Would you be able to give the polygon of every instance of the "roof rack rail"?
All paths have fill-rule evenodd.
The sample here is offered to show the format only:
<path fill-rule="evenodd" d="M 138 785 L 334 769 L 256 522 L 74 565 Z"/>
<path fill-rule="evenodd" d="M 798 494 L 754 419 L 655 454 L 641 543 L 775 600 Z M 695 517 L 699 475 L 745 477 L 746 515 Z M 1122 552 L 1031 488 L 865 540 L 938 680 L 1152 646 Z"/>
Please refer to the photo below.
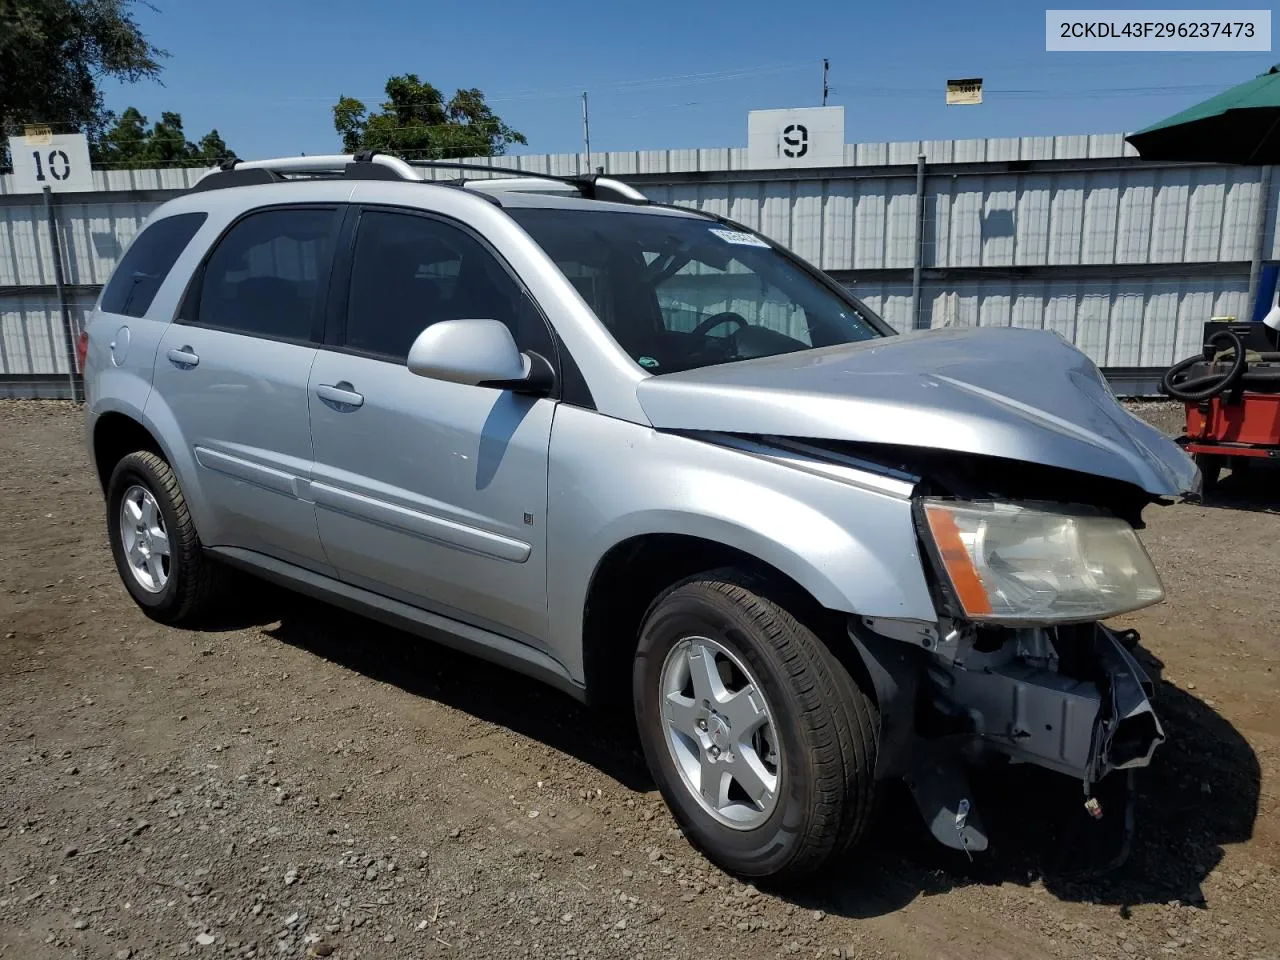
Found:
<path fill-rule="evenodd" d="M 286 174 L 317 176 L 358 176 L 362 172 L 378 171 L 374 175 L 389 179 L 423 181 L 423 177 L 400 158 L 385 154 L 367 152 L 359 154 L 302 156 L 245 161 L 234 158 L 223 163 L 199 182 L 197 186 L 216 180 L 202 188 L 210 189 L 216 186 L 235 185 L 234 179 L 225 175 L 253 171 L 263 171 L 272 176 L 264 179 L 261 175 L 243 179 L 247 182 L 266 182 L 282 180 Z M 357 164 L 370 164 L 369 171 L 351 171 L 351 166 Z"/>
<path fill-rule="evenodd" d="M 545 186 L 540 188 L 540 183 L 571 186 L 580 196 L 590 199 L 639 204 L 646 204 L 650 201 L 640 191 L 621 181 L 598 174 L 563 176 L 521 170 L 509 167 L 451 161 L 407 161 L 410 166 L 431 169 L 445 169 L 509 174 L 509 178 L 470 180 L 460 179 L 459 184 L 475 191 L 497 193 L 506 191 L 529 192 L 561 192 Z"/>
<path fill-rule="evenodd" d="M 447 161 L 407 161 L 392 155 L 369 150 L 353 154 L 287 157 L 252 161 L 228 160 L 196 183 L 190 190 L 197 191 L 245 185 L 280 182 L 294 178 L 310 179 L 328 177 L 426 182 L 463 188 L 488 195 L 510 192 L 574 192 L 588 199 L 647 205 L 650 201 L 636 189 L 620 181 L 599 175 L 560 176 L 523 171 L 507 167 Z M 511 176 L 493 179 L 471 180 L 460 177 L 454 180 L 429 181 L 419 169 L 444 169 L 507 174 Z"/>
<path fill-rule="evenodd" d="M 265 169 L 280 173 L 309 174 L 345 174 L 352 163 L 368 163 L 385 168 L 395 174 L 395 179 L 420 181 L 424 178 L 403 160 L 392 155 L 370 152 L 352 154 L 289 157 L 252 161 L 239 161 L 233 169 Z"/>

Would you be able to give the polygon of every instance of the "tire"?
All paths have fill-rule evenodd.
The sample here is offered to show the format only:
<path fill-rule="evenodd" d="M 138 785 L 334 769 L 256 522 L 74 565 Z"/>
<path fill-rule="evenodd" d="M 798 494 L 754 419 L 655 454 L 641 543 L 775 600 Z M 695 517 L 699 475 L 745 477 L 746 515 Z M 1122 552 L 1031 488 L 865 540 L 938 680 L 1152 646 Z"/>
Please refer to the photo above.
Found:
<path fill-rule="evenodd" d="M 642 626 L 633 671 L 633 699 L 640 739 L 651 774 L 684 833 L 714 864 L 737 876 L 786 880 L 813 873 L 846 854 L 865 832 L 873 808 L 879 717 L 873 701 L 816 634 L 772 598 L 766 582 L 736 570 L 721 570 L 699 575 L 674 586 L 652 603 Z M 740 701 L 721 700 L 719 694 L 741 692 L 749 682 L 763 697 L 764 724 L 748 745 L 733 728 L 750 729 Z M 708 716 L 691 721 L 697 732 L 689 736 L 690 708 L 700 718 L 708 711 L 692 679 L 708 661 L 707 652 L 713 650 L 722 688 L 709 679 L 717 698 Z M 735 770 L 746 772 L 743 782 L 756 790 L 773 775 L 773 789 L 758 795 L 740 785 Z M 725 757 L 730 777 L 713 776 Z M 704 799 L 700 785 L 708 784 L 715 800 Z"/>
<path fill-rule="evenodd" d="M 149 618 L 171 625 L 194 620 L 210 612 L 223 573 L 214 561 L 205 556 L 177 479 L 169 464 L 154 452 L 138 451 L 123 457 L 113 469 L 107 490 L 107 513 L 109 541 L 117 570 L 128 592 Z M 147 527 L 143 554 L 148 554 L 157 562 L 138 565 L 139 551 L 130 552 L 129 543 L 138 544 L 140 527 Z M 161 533 L 167 542 L 167 555 L 163 553 Z M 146 517 L 136 519 L 138 505 Z M 132 521 L 126 524 L 126 508 Z"/>

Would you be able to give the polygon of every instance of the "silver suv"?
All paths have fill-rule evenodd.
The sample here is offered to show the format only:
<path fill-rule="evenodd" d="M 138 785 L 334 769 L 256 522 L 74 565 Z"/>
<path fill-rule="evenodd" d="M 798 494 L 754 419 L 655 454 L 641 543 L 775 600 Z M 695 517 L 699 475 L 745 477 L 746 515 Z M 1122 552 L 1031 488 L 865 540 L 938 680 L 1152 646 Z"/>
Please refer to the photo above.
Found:
<path fill-rule="evenodd" d="M 989 844 L 966 772 L 979 759 L 1036 764 L 1082 783 L 1080 814 L 1124 823 L 1133 768 L 1146 765 L 1165 735 L 1149 701 L 1151 682 L 1131 653 L 1136 638 L 1099 622 L 1163 600 L 1162 584 L 1135 532 L 1147 504 L 1198 489 L 1199 473 L 1178 446 L 1119 407 L 1094 364 L 1055 333 L 1021 329 L 943 329 L 899 335 L 840 285 L 759 233 L 712 214 L 650 203 L 632 187 L 603 177 L 428 181 L 423 168 L 383 154 L 241 162 L 212 173 L 152 214 L 101 293 L 84 340 L 89 448 L 104 491 L 110 544 L 125 587 L 151 618 L 177 624 L 216 609 L 226 567 L 238 568 L 526 673 L 596 706 L 630 707 L 653 777 L 685 834 L 715 862 L 738 876 L 799 876 L 844 855 L 865 832 L 880 785 L 904 778 L 938 840 L 972 854 Z"/>

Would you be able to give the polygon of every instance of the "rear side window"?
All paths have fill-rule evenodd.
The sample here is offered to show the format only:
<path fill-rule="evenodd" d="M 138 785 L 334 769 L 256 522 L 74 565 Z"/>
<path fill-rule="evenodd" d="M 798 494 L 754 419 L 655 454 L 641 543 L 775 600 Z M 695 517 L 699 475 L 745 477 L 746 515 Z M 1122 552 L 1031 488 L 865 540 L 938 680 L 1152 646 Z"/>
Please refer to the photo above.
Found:
<path fill-rule="evenodd" d="M 200 290 L 191 322 L 250 335 L 287 340 L 310 340 L 316 327 L 317 304 L 328 269 L 332 251 L 335 210 L 330 208 L 273 209 L 249 215 L 235 224 L 217 245 L 202 271 Z"/>
<path fill-rule="evenodd" d="M 208 216 L 202 212 L 190 212 L 163 218 L 148 224 L 131 244 L 112 275 L 101 297 L 100 310 L 133 317 L 143 317 L 174 264 Z"/>

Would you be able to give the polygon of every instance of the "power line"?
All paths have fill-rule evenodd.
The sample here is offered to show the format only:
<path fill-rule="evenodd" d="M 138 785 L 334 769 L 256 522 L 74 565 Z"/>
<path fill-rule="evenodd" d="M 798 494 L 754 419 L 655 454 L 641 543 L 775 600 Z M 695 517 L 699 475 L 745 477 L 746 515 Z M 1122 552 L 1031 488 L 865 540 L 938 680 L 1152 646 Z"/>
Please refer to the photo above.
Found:
<path fill-rule="evenodd" d="M 1047 88 L 984 88 L 984 97 L 1019 99 L 1043 99 L 1050 100 L 1104 97 L 1138 97 L 1209 93 L 1222 89 L 1221 84 L 1202 84 L 1076 88 L 1068 90 L 1058 90 Z M 933 97 L 939 96 L 940 88 L 923 87 L 858 86 L 858 97 L 897 98 L 905 99 Z M 388 132 L 412 128 L 428 129 L 465 127 L 471 125 L 459 120 L 434 124 L 412 124 L 391 128 Z M 88 121 L 62 120 L 28 121 L 10 126 L 39 125 L 55 127 L 83 127 Z M 118 139 L 110 142 L 125 143 L 147 140 L 154 142 L 177 142 L 181 139 L 175 136 L 158 138 L 149 135 L 140 138 Z M 425 100 L 379 104 L 391 108 L 439 103 Z M 739 97 L 731 97 L 708 101 L 685 101 L 681 104 L 693 105 L 711 102 L 728 102 Z M 575 99 L 580 99 L 582 90 L 573 95 Z"/>
<path fill-rule="evenodd" d="M 542 99 L 579 99 L 583 88 L 592 94 L 696 85 L 739 80 L 801 70 L 807 65 L 803 61 L 765 65 L 756 65 L 716 71 L 592 83 L 581 83 L 560 88 L 522 90 L 485 96 L 486 104 Z M 255 101 L 261 104 L 286 105 L 313 101 L 336 102 L 340 95 L 302 95 Z M 401 105 L 446 105 L 450 97 L 441 92 L 441 99 L 402 101 Z M 385 90 L 373 95 L 350 97 L 366 103 L 388 102 Z M 194 103 L 203 99 L 214 102 L 225 103 L 225 97 L 212 98 L 196 98 Z"/>
<path fill-rule="evenodd" d="M 685 101 L 653 105 L 623 116 L 610 115 L 607 119 L 613 123 L 626 121 L 649 115 L 658 111 L 691 107 L 715 105 L 739 100 L 737 96 L 701 100 Z"/>

